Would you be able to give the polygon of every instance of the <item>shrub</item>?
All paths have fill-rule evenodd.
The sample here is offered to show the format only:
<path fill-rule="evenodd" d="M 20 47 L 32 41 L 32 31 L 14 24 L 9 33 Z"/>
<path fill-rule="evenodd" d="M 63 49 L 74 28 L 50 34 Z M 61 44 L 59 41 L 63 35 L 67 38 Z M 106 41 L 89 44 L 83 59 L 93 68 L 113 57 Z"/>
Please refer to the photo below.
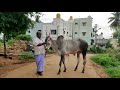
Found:
<path fill-rule="evenodd" d="M 15 39 L 12 39 L 7 42 L 7 44 L 11 46 L 12 45 L 15 43 Z"/>
<path fill-rule="evenodd" d="M 100 49 L 102 48 L 96 47 L 95 48 L 95 44 L 91 49 L 90 47 L 90 51 L 94 53 L 105 53 L 107 51 Z"/>
<path fill-rule="evenodd" d="M 113 67 L 115 68 L 110 68 L 106 69 L 106 70 L 110 77 L 111 76 L 113 78 L 120 78 L 120 67 Z"/>
<path fill-rule="evenodd" d="M 109 49 L 108 47 L 107 52 L 109 55 L 110 56 L 115 58 L 120 61 L 120 50 L 119 49 L 117 50 L 110 48 Z"/>
<path fill-rule="evenodd" d="M 20 54 L 19 57 L 20 60 L 30 59 L 34 59 L 34 53 L 30 52 L 24 52 Z"/>
<path fill-rule="evenodd" d="M 18 40 L 31 41 L 32 41 L 32 37 L 30 35 L 26 35 L 20 34 L 22 35 L 19 35 L 15 38 Z"/>
<path fill-rule="evenodd" d="M 92 57 L 92 60 L 97 63 L 105 67 L 116 67 L 120 65 L 120 62 L 115 59 L 117 58 L 111 57 L 107 54 L 101 54 L 99 55 L 94 56 L 96 57 Z"/>
<path fill-rule="evenodd" d="M 120 61 L 118 61 L 118 59 L 114 57 L 109 55 L 110 54 L 99 54 L 101 55 L 97 55 L 93 57 L 92 58 L 93 61 L 103 66 L 104 68 L 105 66 L 105 69 L 109 76 L 113 78 L 120 78 Z"/>
<path fill-rule="evenodd" d="M 3 39 L 0 39 L 0 43 L 4 43 Z"/>
<path fill-rule="evenodd" d="M 95 44 L 91 49 L 90 47 L 90 51 L 94 53 L 97 53 L 97 51 L 95 47 Z"/>
<path fill-rule="evenodd" d="M 113 48 L 112 45 L 111 43 L 110 45 L 110 40 L 108 40 L 108 42 L 106 44 L 106 48 Z"/>
<path fill-rule="evenodd" d="M 4 44 L 0 42 L 0 47 L 4 46 L 2 45 Z"/>

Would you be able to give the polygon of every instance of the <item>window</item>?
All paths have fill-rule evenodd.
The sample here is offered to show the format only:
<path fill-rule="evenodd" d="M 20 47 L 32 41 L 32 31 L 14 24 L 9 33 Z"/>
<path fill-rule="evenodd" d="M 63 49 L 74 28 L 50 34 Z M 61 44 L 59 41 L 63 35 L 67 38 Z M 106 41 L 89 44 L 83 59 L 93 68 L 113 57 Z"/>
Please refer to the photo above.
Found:
<path fill-rule="evenodd" d="M 93 45 L 94 41 L 95 40 L 91 39 L 91 45 Z"/>
<path fill-rule="evenodd" d="M 85 36 L 86 32 L 82 32 L 83 36 Z"/>
<path fill-rule="evenodd" d="M 56 30 L 51 30 L 51 34 L 54 35 L 56 34 Z"/>
<path fill-rule="evenodd" d="M 91 32 L 91 36 L 92 38 L 92 34 Z"/>
<path fill-rule="evenodd" d="M 77 34 L 77 32 L 74 33 Z"/>
<path fill-rule="evenodd" d="M 85 26 L 86 26 L 86 23 L 88 22 L 82 22 L 82 25 Z"/>
<path fill-rule="evenodd" d="M 67 35 L 68 37 L 68 33 L 67 31 Z"/>
<path fill-rule="evenodd" d="M 78 23 L 75 23 L 76 26 Z"/>
<path fill-rule="evenodd" d="M 65 30 L 64 33 L 65 35 Z"/>

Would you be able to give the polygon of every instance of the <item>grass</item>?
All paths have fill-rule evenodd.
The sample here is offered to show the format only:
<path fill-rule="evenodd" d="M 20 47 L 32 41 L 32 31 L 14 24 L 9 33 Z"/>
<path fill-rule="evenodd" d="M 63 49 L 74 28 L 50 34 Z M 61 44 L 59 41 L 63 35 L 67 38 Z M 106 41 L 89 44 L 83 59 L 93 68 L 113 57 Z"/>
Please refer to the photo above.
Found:
<path fill-rule="evenodd" d="M 114 67 L 106 69 L 106 71 L 110 77 L 115 78 L 120 78 L 120 67 L 115 67 L 113 68 Z"/>
<path fill-rule="evenodd" d="M 20 54 L 19 55 L 19 59 L 22 60 L 34 59 L 34 53 L 30 52 L 24 52 Z"/>
<path fill-rule="evenodd" d="M 48 55 L 49 54 L 52 54 L 56 52 L 54 50 L 50 48 L 50 49 L 47 50 Z"/>
<path fill-rule="evenodd" d="M 120 77 L 120 61 L 117 61 L 119 60 L 114 57 L 110 57 L 109 54 L 100 54 L 98 55 L 97 55 L 91 58 L 95 63 L 97 63 L 105 68 L 105 70 L 109 76 L 113 78 Z"/>
<path fill-rule="evenodd" d="M 7 44 L 10 45 L 10 46 L 14 44 L 16 40 L 12 39 L 8 41 Z"/>
<path fill-rule="evenodd" d="M 2 41 L 1 43 L 0 41 L 0 47 L 4 46 L 3 45 Z"/>

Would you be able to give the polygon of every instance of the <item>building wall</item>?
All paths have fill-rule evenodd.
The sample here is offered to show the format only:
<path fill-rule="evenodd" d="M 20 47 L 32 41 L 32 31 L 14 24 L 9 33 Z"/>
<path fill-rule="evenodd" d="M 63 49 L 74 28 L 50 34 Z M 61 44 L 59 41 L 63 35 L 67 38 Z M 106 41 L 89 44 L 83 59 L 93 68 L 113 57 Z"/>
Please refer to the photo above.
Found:
<path fill-rule="evenodd" d="M 93 33 L 92 24 L 92 18 L 90 17 L 86 18 L 83 18 L 75 19 L 73 23 L 73 29 L 74 27 L 73 32 L 73 37 L 74 39 L 79 38 L 83 39 L 88 42 L 89 45 L 91 45 L 91 41 L 92 37 L 91 38 L 91 33 Z M 86 23 L 86 24 L 84 27 L 83 24 L 85 21 Z M 86 33 L 84 37 L 83 32 L 87 32 Z M 74 33 L 78 32 L 77 33 L 77 34 Z"/>
<path fill-rule="evenodd" d="M 36 36 L 36 32 L 39 30 L 43 31 L 42 32 L 42 36 L 45 40 L 46 36 L 46 32 L 49 36 L 49 32 L 51 36 L 55 41 L 56 39 L 59 35 L 63 35 L 65 39 L 75 39 L 79 38 L 83 39 L 87 41 L 89 45 L 91 45 L 91 41 L 92 37 L 91 38 L 91 33 L 93 33 L 92 24 L 92 17 L 88 16 L 90 17 L 84 18 L 69 19 L 68 21 L 66 21 L 64 20 L 59 17 L 58 19 L 58 17 L 54 18 L 52 22 L 50 23 L 37 23 L 33 29 L 30 29 L 30 33 L 26 32 L 26 34 L 28 34 L 32 36 L 34 38 Z M 51 34 L 51 30 L 56 30 L 56 34 L 54 35 Z M 86 26 L 82 26 L 84 25 L 81 23 L 86 22 Z M 82 32 L 86 32 L 85 36 L 84 37 Z"/>
<path fill-rule="evenodd" d="M 27 35 L 31 35 L 33 39 L 35 36 L 36 38 L 36 33 L 38 30 L 42 30 L 41 31 L 43 35 L 41 36 L 45 36 L 44 35 L 43 31 L 44 33 L 43 28 L 43 23 L 42 22 L 40 23 L 36 23 L 33 29 L 29 29 L 26 33 Z M 30 30 L 30 34 L 29 32 Z"/>

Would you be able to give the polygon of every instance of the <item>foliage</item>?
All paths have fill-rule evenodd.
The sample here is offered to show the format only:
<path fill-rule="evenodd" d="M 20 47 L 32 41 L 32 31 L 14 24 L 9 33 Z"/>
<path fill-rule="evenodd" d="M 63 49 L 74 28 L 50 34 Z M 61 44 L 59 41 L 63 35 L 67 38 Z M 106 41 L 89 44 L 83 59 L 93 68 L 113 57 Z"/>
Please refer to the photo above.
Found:
<path fill-rule="evenodd" d="M 4 42 L 1 38 L 0 41 L 2 44 Z"/>
<path fill-rule="evenodd" d="M 117 38 L 118 37 L 118 33 L 115 31 L 113 34 L 113 38 Z"/>
<path fill-rule="evenodd" d="M 112 23 L 110 25 L 111 28 L 116 30 L 117 32 L 117 28 L 120 26 L 119 21 L 120 16 L 120 12 L 115 12 L 110 14 L 114 15 L 113 16 L 109 18 L 107 19 L 109 19 L 108 23 Z"/>
<path fill-rule="evenodd" d="M 33 28 L 35 23 L 30 17 L 36 17 L 38 22 L 40 20 L 38 20 L 41 14 L 42 13 L 36 12 L 38 13 L 30 12 L 0 12 L 0 34 L 1 32 L 6 35 L 6 38 L 7 40 L 12 38 L 10 37 L 14 37 L 13 38 L 20 34 L 25 34 L 27 30 L 27 29 L 32 28 Z"/>
<path fill-rule="evenodd" d="M 105 67 L 115 67 L 119 65 L 120 65 L 120 64 L 119 60 L 118 62 L 116 58 L 112 57 L 111 57 L 107 54 L 101 54 L 99 55 L 94 56 L 96 57 L 92 57 L 92 60 L 97 63 Z"/>
<path fill-rule="evenodd" d="M 12 40 L 8 40 L 7 44 L 11 46 L 12 45 L 14 44 L 16 40 L 14 39 L 10 39 Z"/>
<path fill-rule="evenodd" d="M 25 34 L 26 32 L 29 28 L 33 28 L 35 23 L 35 21 L 34 21 L 30 18 L 35 17 L 37 23 L 38 21 L 39 23 L 39 18 L 41 15 L 41 13 L 39 12 L 0 12 L 0 33 L 3 33 L 4 37 L 3 35 L 4 39 L 3 37 L 4 41 L 4 55 L 6 58 L 6 39 L 7 41 L 12 38 L 14 39 L 17 35 L 21 34 Z"/>
<path fill-rule="evenodd" d="M 18 35 L 16 38 L 17 40 L 21 40 L 30 41 L 32 40 L 32 37 L 30 35 L 26 35 L 20 34 L 22 35 Z"/>
<path fill-rule="evenodd" d="M 3 45 L 4 44 L 0 42 L 0 49 Z"/>
<path fill-rule="evenodd" d="M 106 54 L 100 54 L 93 57 L 92 58 L 93 61 L 103 66 L 110 77 L 111 76 L 113 78 L 119 78 L 120 76 L 120 62 L 116 56 L 115 58 L 116 55 L 109 54 L 112 53 L 110 52 L 115 52 L 111 50 L 113 49 L 111 49 L 108 51 L 111 53 Z M 119 57 L 120 59 L 120 55 L 119 53 Z M 118 50 L 118 52 L 119 52 L 119 51 Z"/>
<path fill-rule="evenodd" d="M 34 59 L 34 53 L 30 52 L 24 52 L 20 54 L 19 55 L 19 59 L 21 60 L 30 59 Z"/>
<path fill-rule="evenodd" d="M 113 78 L 120 78 L 120 67 L 116 67 L 112 68 L 109 68 L 106 70 L 110 77 L 111 76 Z"/>
<path fill-rule="evenodd" d="M 112 13 L 113 17 L 108 18 L 109 20 L 108 24 L 109 23 L 111 23 L 110 26 L 113 30 L 115 30 L 118 35 L 117 36 L 119 37 L 117 37 L 119 45 L 120 45 L 120 19 L 119 21 L 120 17 L 120 12 L 116 12 Z"/>
<path fill-rule="evenodd" d="M 107 52 L 110 57 L 113 57 L 120 61 L 120 49 L 116 50 L 111 48 L 109 48 L 108 47 Z"/>
<path fill-rule="evenodd" d="M 106 48 L 113 48 L 112 45 L 111 43 L 110 45 L 110 40 L 108 40 L 108 42 L 106 44 Z"/>
<path fill-rule="evenodd" d="M 90 51 L 94 53 L 105 53 L 107 51 L 100 49 L 102 48 L 96 47 L 95 48 L 95 44 L 91 49 L 90 47 Z"/>

